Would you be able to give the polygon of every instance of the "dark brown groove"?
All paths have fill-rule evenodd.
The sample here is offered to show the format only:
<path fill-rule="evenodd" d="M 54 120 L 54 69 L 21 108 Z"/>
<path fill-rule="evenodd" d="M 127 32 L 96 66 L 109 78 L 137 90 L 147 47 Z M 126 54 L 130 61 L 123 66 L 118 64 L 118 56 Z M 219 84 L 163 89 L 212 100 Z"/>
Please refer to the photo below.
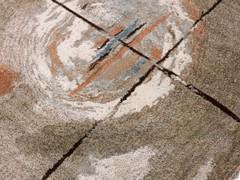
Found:
<path fill-rule="evenodd" d="M 46 172 L 43 177 L 42 180 L 44 180 L 48 179 L 51 175 L 67 158 L 71 156 L 74 152 L 84 141 L 96 128 L 103 121 L 99 121 L 99 122 L 94 124 L 92 128 L 87 131 L 84 136 L 79 139 L 68 151 L 68 152 L 63 155 L 62 158 L 57 161 L 53 166 L 53 167 Z M 187 88 L 192 92 L 209 102 L 226 114 L 231 117 L 237 122 L 240 122 L 240 118 L 228 108 L 212 97 L 190 84 L 186 85 L 183 85 Z M 149 74 L 153 71 L 156 66 L 152 65 L 152 67 L 141 77 L 140 77 L 138 82 L 134 85 L 131 88 L 126 95 L 121 98 L 121 103 L 118 104 L 120 104 L 124 101 L 135 91 L 136 87 L 137 87 L 142 84 Z M 64 5 L 60 3 L 55 0 L 52 0 L 52 1 L 65 9 L 70 12 L 77 17 L 81 19 L 100 31 L 107 33 L 104 29 L 80 15 L 75 12 Z M 193 28 L 206 16 L 212 12 L 222 1 L 223 0 L 218 0 L 215 4 L 204 13 L 202 14 L 198 20 L 197 19 L 193 25 Z M 173 48 L 168 51 L 165 56 L 158 61 L 157 62 L 158 64 L 162 62 L 167 59 L 173 50 L 178 47 L 185 38 L 187 38 L 190 33 L 190 31 L 187 35 L 182 38 L 175 44 Z M 143 53 L 128 45 L 128 44 L 121 40 L 119 40 L 123 45 L 127 47 L 134 52 L 148 60 L 152 60 L 147 56 L 143 54 Z M 165 68 L 162 68 L 156 67 L 160 70 L 166 75 L 171 78 L 173 79 L 173 77 L 171 76 L 179 77 L 178 75 L 171 71 Z"/>
<path fill-rule="evenodd" d="M 226 106 L 213 97 L 204 92 L 198 88 L 191 84 L 187 84 L 181 83 L 181 84 L 193 93 L 197 95 L 203 99 L 204 100 L 210 103 L 214 106 L 221 110 L 224 113 L 233 119 L 237 122 L 240 123 L 240 117 L 231 110 Z M 174 77 L 179 77 L 178 75 L 171 71 L 167 69 L 158 69 L 161 71 L 167 76 L 172 79 L 174 79 Z"/>
<path fill-rule="evenodd" d="M 126 39 L 130 38 L 132 36 L 138 31 L 146 25 L 148 23 L 145 23 L 141 24 L 132 32 L 128 35 Z"/>
<path fill-rule="evenodd" d="M 52 0 L 52 2 L 60 6 L 66 10 L 71 13 L 75 16 L 81 19 L 85 22 L 87 23 L 99 31 L 101 31 L 107 33 L 107 31 L 101 27 L 97 25 L 91 21 L 77 13 L 68 7 L 64 5 L 65 4 L 59 2 L 55 0 Z"/>
<path fill-rule="evenodd" d="M 199 22 L 203 20 L 203 18 L 212 12 L 219 4 L 223 2 L 223 0 L 219 0 L 217 1 L 205 12 L 203 12 L 201 16 L 197 19 L 193 25 L 194 28 Z"/>
<path fill-rule="evenodd" d="M 236 122 L 240 123 L 240 118 L 233 112 L 227 107 L 214 98 L 202 91 L 194 86 L 190 84 L 186 86 L 186 87 L 194 93 L 201 97 L 212 104 L 216 107 L 217 107 L 223 112 L 234 119 Z"/>
<path fill-rule="evenodd" d="M 179 46 L 191 33 L 191 31 L 194 28 L 198 25 L 198 23 L 202 21 L 202 19 L 214 10 L 222 1 L 223 0 L 219 0 L 216 2 L 204 13 L 195 21 L 192 27 L 192 28 L 189 32 L 185 34 L 186 35 L 179 40 L 165 55 L 163 55 L 165 56 L 158 61 L 157 60 L 157 64 L 161 64 L 160 63 L 165 61 L 174 50 L 179 47 Z M 129 95 L 130 97 L 133 92 L 134 92 L 137 87 L 141 85 L 150 73 L 154 70 L 156 66 L 154 65 L 152 65 L 150 69 L 142 76 L 139 78 L 138 82 L 135 83 L 120 100 L 120 104 L 124 101 L 128 99 Z M 127 47 L 135 53 L 143 57 L 148 60 L 152 60 L 151 59 L 142 53 L 133 48 L 123 41 L 121 41 L 122 44 Z"/>
<path fill-rule="evenodd" d="M 92 132 L 93 131 L 94 131 L 97 126 L 101 121 L 94 123 L 92 127 L 92 128 L 89 129 L 84 135 L 84 136 L 79 139 L 68 151 L 64 154 L 63 155 L 52 167 L 53 168 L 48 169 L 47 171 L 42 178 L 42 180 L 47 180 L 56 169 L 69 157 L 74 153 L 74 152 L 84 141 Z"/>
<path fill-rule="evenodd" d="M 110 51 L 103 56 L 97 59 L 89 65 L 88 70 L 88 72 L 91 71 L 101 62 L 110 54 Z"/>
<path fill-rule="evenodd" d="M 120 100 L 120 104 L 126 100 L 128 99 L 138 86 L 140 86 L 144 81 L 156 67 L 155 65 L 152 65 L 146 73 L 139 78 L 138 82 L 135 83 L 127 92 Z M 185 38 L 182 38 L 173 46 L 174 47 L 169 50 L 168 51 L 164 56 L 164 57 L 157 61 L 156 64 L 159 64 L 167 59 L 171 53 L 173 51 L 179 46 L 184 39 Z M 150 58 L 144 54 L 134 48 L 130 46 L 126 43 L 123 41 L 121 41 L 124 45 L 130 49 L 135 53 L 148 60 L 151 61 L 151 58 Z M 174 75 L 178 76 L 178 75 L 171 71 L 165 68 L 164 68 L 160 70 L 163 71 L 165 71 L 165 75 L 166 74 L 169 76 Z"/>
<path fill-rule="evenodd" d="M 99 49 L 103 48 L 110 40 L 108 37 L 105 42 L 97 49 Z M 123 32 L 124 29 L 119 32 L 113 35 L 116 36 Z"/>

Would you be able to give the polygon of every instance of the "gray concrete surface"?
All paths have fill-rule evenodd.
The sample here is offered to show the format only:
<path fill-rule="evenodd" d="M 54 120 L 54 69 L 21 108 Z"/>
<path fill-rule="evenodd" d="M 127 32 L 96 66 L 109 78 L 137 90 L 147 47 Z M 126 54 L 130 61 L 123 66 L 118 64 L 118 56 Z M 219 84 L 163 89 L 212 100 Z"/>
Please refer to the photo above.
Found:
<path fill-rule="evenodd" d="M 120 117 L 106 117 L 101 121 L 70 116 L 68 108 L 75 111 L 74 107 L 64 106 L 59 109 L 67 113 L 60 114 L 51 107 L 51 103 L 44 105 L 49 111 L 36 111 L 36 105 L 46 95 L 41 92 L 49 89 L 40 89 L 37 81 L 30 82 L 28 76 L 35 76 L 34 72 L 28 62 L 34 62 L 27 59 L 28 52 L 35 52 L 36 48 L 31 51 L 33 41 L 24 41 L 30 37 L 34 37 L 38 33 L 34 26 L 27 25 L 36 21 L 36 15 L 50 8 L 45 1 L 38 1 L 23 0 L 19 1 L 0 1 L 0 31 L 1 49 L 0 64 L 6 64 L 20 75 L 14 83 L 14 87 L 0 97 L 0 134 L 1 138 L 0 153 L 0 169 L 1 179 L 41 179 L 73 146 L 80 139 L 91 129 L 94 122 L 100 122 L 84 139 L 74 151 L 55 169 L 51 173 L 49 179 L 144 179 L 192 179 L 196 180 L 217 179 L 229 179 L 238 174 L 237 170 L 240 164 L 240 125 L 231 117 L 209 102 L 198 96 L 177 81 L 172 81 L 165 75 L 161 74 L 162 80 L 171 81 L 172 90 L 157 98 L 157 101 L 150 106 L 145 106 L 139 112 L 127 113 Z M 240 30 L 239 25 L 239 18 L 240 2 L 223 0 L 219 5 L 204 18 L 197 27 L 197 35 L 193 33 L 185 39 L 187 43 L 184 50 L 191 55 L 193 59 L 191 65 L 184 68 L 184 71 L 180 71 L 181 78 L 194 85 L 216 99 L 235 113 L 240 116 L 239 72 L 240 74 L 239 51 L 240 44 L 238 36 Z M 115 16 L 118 12 L 123 19 L 122 24 L 125 28 L 138 15 L 143 22 L 153 22 L 162 12 L 158 14 L 155 0 L 148 3 L 142 0 L 138 6 L 132 0 L 121 6 L 116 6 L 120 1 L 82 1 L 76 6 L 70 6 L 109 31 L 115 26 L 111 21 L 105 21 L 105 14 L 97 17 L 98 12 L 91 8 L 91 4 L 104 2 L 109 7 Z M 130 77 L 127 83 L 117 76 L 109 90 L 102 90 L 106 95 L 107 99 L 97 99 L 98 102 L 103 102 L 114 97 L 120 97 L 127 92 L 150 65 L 146 63 L 140 71 Z M 164 27 L 159 27 L 154 35 L 147 36 L 142 46 L 135 46 L 138 50 L 151 56 L 148 46 L 153 44 L 163 51 L 164 47 L 161 43 L 165 42 L 160 34 L 168 31 L 163 22 Z M 192 12 L 199 18 L 201 11 L 206 11 L 214 4 L 215 0 L 201 1 L 193 0 L 199 12 Z M 105 34 L 92 29 L 83 35 L 85 39 L 95 40 Z M 177 60 L 182 50 L 171 51 L 169 62 L 177 55 Z M 144 82 L 150 82 L 159 71 L 155 69 Z M 189 31 L 191 24 L 184 26 L 180 23 L 179 27 L 183 33 Z M 109 91 L 114 91 L 117 87 L 122 87 L 121 92 L 108 96 Z M 57 9 L 60 16 L 65 10 L 60 7 L 54 6 L 53 11 Z M 93 84 L 83 93 L 87 93 L 97 84 Z M 191 43 L 198 46 L 195 52 L 191 47 Z M 54 96 L 58 101 L 65 100 L 59 92 L 60 99 Z M 175 22 L 179 21 L 176 16 L 169 22 Z M 177 69 L 162 64 L 173 71 Z M 40 48 L 47 52 L 47 45 Z M 110 53 L 117 53 L 121 46 Z M 71 14 L 67 13 L 66 17 L 71 18 Z M 45 33 L 47 38 L 53 35 Z M 119 66 L 112 66 L 113 71 Z M 102 74 L 103 78 L 110 74 Z M 159 38 L 160 46 L 155 36 Z M 148 93 L 149 89 L 146 89 L 146 98 Z M 177 42 L 177 37 L 172 44 Z M 51 99 L 50 95 L 45 99 Z M 15 19 L 23 24 L 18 23 Z"/>

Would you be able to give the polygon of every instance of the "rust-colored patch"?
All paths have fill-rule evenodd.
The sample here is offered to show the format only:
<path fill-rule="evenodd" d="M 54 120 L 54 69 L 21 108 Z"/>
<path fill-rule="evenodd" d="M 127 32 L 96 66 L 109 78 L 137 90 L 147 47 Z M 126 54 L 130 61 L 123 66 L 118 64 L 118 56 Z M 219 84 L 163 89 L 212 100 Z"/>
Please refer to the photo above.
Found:
<path fill-rule="evenodd" d="M 109 35 L 113 36 L 117 34 L 123 30 L 124 28 L 124 26 L 120 25 L 116 25 L 109 33 Z"/>
<path fill-rule="evenodd" d="M 204 25 L 202 24 L 198 26 L 194 29 L 193 34 L 193 39 L 192 43 L 193 45 L 192 56 L 193 60 L 192 69 L 194 71 L 196 71 L 199 63 L 200 52 L 205 48 L 203 48 L 204 44 L 205 34 Z"/>
<path fill-rule="evenodd" d="M 58 30 L 53 31 L 53 37 L 51 42 L 48 46 L 48 52 L 50 56 L 51 61 L 51 65 L 50 70 L 52 74 L 53 78 L 54 77 L 56 76 L 57 68 L 60 67 L 58 66 L 63 67 L 63 65 L 59 58 L 58 54 L 57 53 L 57 47 L 58 47 L 60 43 L 64 41 L 67 35 L 68 34 L 62 35 L 60 30 L 56 29 Z"/>
<path fill-rule="evenodd" d="M 2 64 L 0 64 L 0 96 L 2 96 L 8 93 L 12 90 L 13 86 L 13 81 L 17 79 L 17 73 L 16 73 L 7 66 Z"/>
<path fill-rule="evenodd" d="M 131 47 L 132 46 L 134 46 L 138 44 L 149 34 L 161 23 L 166 20 L 169 16 L 169 14 L 165 16 L 161 16 L 159 19 L 158 18 L 156 22 L 150 25 L 146 28 L 137 36 L 130 42 Z"/>
<path fill-rule="evenodd" d="M 186 10 L 189 15 L 190 15 L 191 19 L 196 20 L 200 17 L 201 14 L 199 10 L 196 5 L 191 1 L 193 0 L 182 0 L 182 3 Z"/>
<path fill-rule="evenodd" d="M 151 57 L 155 60 L 160 60 L 162 55 L 162 51 L 159 49 L 155 47 L 152 47 L 151 52 Z"/>
<path fill-rule="evenodd" d="M 138 55 L 134 53 L 135 54 L 131 54 L 130 57 L 125 60 L 124 59 L 124 63 L 120 62 L 118 62 L 113 65 L 112 65 L 111 69 L 104 74 L 102 78 L 104 79 L 111 80 L 112 80 L 123 72 L 124 70 L 129 69 L 138 61 L 139 57 L 139 55 Z"/>
<path fill-rule="evenodd" d="M 93 81 L 97 79 L 99 75 L 103 73 L 108 66 L 112 64 L 112 62 L 113 62 L 118 59 L 121 59 L 125 52 L 129 51 L 128 50 L 126 47 L 122 47 L 116 54 L 108 58 L 102 63 L 100 63 L 98 67 L 91 71 L 86 75 L 88 76 L 87 78 L 84 82 L 78 85 L 78 87 L 71 92 L 69 93 L 71 94 L 68 95 L 73 96 L 87 86 Z"/>
<path fill-rule="evenodd" d="M 117 53 L 101 62 L 97 67 L 96 69 L 90 72 L 87 78 L 83 83 L 78 85 L 79 86 L 68 94 L 71 96 L 73 96 L 87 86 L 93 81 L 97 79 L 99 75 L 103 73 L 109 66 L 110 65 L 115 61 L 122 58 L 125 53 L 128 52 L 129 49 L 126 47 L 121 47 L 119 51 Z M 166 20 L 169 16 L 170 15 L 165 15 L 167 16 L 162 16 L 158 19 L 154 23 L 150 25 L 146 28 L 133 39 L 129 44 L 130 46 L 134 47 L 137 45 L 149 34 L 161 23 Z"/>
<path fill-rule="evenodd" d="M 94 46 L 96 48 L 98 48 L 102 46 L 107 40 L 107 38 L 105 37 L 100 37 L 96 42 Z"/>

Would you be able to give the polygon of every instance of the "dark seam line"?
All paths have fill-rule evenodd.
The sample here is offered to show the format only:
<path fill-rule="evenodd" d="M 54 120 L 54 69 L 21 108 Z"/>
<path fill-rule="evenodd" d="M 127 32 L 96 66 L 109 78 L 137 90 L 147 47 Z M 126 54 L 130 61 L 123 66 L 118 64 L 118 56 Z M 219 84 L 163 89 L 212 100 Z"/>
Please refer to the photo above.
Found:
<path fill-rule="evenodd" d="M 53 2 L 60 6 L 66 10 L 70 12 L 77 17 L 81 19 L 92 26 L 93 27 L 98 30 L 103 32 L 107 33 L 106 30 L 97 25 L 86 18 L 77 13 L 63 4 L 55 0 L 52 0 L 52 2 Z"/>
<path fill-rule="evenodd" d="M 223 0 L 218 0 L 204 13 L 198 18 L 192 26 L 191 30 L 183 37 L 169 50 L 168 51 L 163 58 L 162 58 L 156 63 L 158 64 L 164 61 L 168 58 L 172 51 L 176 49 L 182 42 L 184 40 L 192 33 L 190 33 L 193 27 L 194 29 L 196 25 L 206 16 L 214 10 Z M 102 31 L 107 34 L 109 33 L 106 30 L 92 22 L 86 18 L 80 15 L 69 8 L 63 4 L 55 0 L 51 0 L 55 3 L 56 3 L 65 9 L 89 24 L 98 30 Z M 129 48 L 130 50 L 139 55 L 149 60 L 151 60 L 150 58 L 146 58 L 146 55 L 145 55 L 139 51 L 132 47 L 127 44 L 129 43 L 126 43 L 120 39 L 119 40 L 124 46 Z M 154 67 L 151 67 L 152 70 L 154 70 Z"/>
<path fill-rule="evenodd" d="M 98 121 L 100 122 L 95 123 L 91 129 L 87 131 L 83 137 L 79 139 L 79 141 L 75 143 L 69 151 L 65 154 L 62 157 L 58 162 L 54 164 L 52 168 L 47 171 L 43 177 L 42 180 L 44 180 L 48 179 L 51 175 L 67 158 L 71 156 L 74 152 L 92 132 L 102 121 Z M 215 106 L 238 122 L 240 122 L 240 118 L 238 116 L 225 106 L 213 98 L 202 91 L 190 84 L 186 85 L 183 85 L 187 88 L 192 92 L 200 96 L 204 99 L 211 103 Z M 65 9 L 94 27 L 100 31 L 107 33 L 104 29 L 98 26 L 80 15 L 70 9 L 64 5 L 60 3 L 55 0 L 51 0 L 54 2 Z M 200 18 L 194 23 L 193 27 L 194 27 L 206 16 L 219 5 L 222 1 L 223 0 L 218 0 L 207 12 L 202 14 Z M 191 33 L 189 32 L 185 37 L 181 38 L 179 42 L 170 50 L 168 52 L 162 59 L 157 62 L 158 63 L 162 62 L 164 60 L 169 57 L 170 53 L 176 48 L 177 48 L 182 41 Z M 119 40 L 121 43 L 130 49 L 134 52 L 149 60 L 151 60 L 150 58 L 129 45 L 123 41 Z M 171 76 L 179 77 L 178 75 L 171 71 L 165 68 L 161 67 L 161 68 L 157 67 L 157 68 L 169 77 L 173 79 L 175 79 Z M 155 66 L 153 65 L 148 71 L 145 75 L 140 78 L 139 80 L 143 79 L 142 83 L 146 77 L 143 77 L 146 76 L 152 72 L 156 65 Z M 123 97 L 121 100 L 123 101 Z"/>
<path fill-rule="evenodd" d="M 221 110 L 223 112 L 232 118 L 237 122 L 240 122 L 240 118 L 233 112 L 227 107 L 214 98 L 207 94 L 202 91 L 191 84 L 183 83 L 180 76 L 168 69 L 163 67 L 159 68 L 156 64 L 159 64 L 167 59 L 171 53 L 173 51 L 189 36 L 191 31 L 190 31 L 174 45 L 174 47 L 169 50 L 164 57 L 151 66 L 151 67 L 144 75 L 139 78 L 138 82 L 134 84 L 120 100 L 120 101 L 117 105 L 116 109 L 125 101 L 127 100 L 136 89 L 137 87 L 141 85 L 144 81 L 155 68 L 157 68 L 161 71 L 167 76 L 172 79 L 175 80 L 174 76 L 180 79 L 179 82 L 188 89 L 192 92 L 199 96 Z M 223 0 L 219 0 L 205 13 L 203 13 L 199 19 L 194 23 L 193 28 L 207 15 L 217 7 L 222 1 Z M 152 59 L 135 49 L 123 41 L 120 40 L 124 45 L 137 54 L 143 57 L 148 60 L 152 61 Z"/>
<path fill-rule="evenodd" d="M 169 50 L 168 51 L 160 60 L 155 63 L 158 64 L 159 64 L 165 61 L 176 48 L 178 48 L 181 43 L 191 34 L 191 30 L 206 16 L 218 6 L 222 1 L 223 0 L 219 0 L 213 4 L 212 7 L 211 7 L 196 20 L 191 29 L 188 33 L 186 33 L 184 37 L 183 37 Z M 139 78 L 138 82 L 133 85 L 121 99 L 120 102 L 120 104 L 128 98 L 134 92 L 137 87 L 141 85 L 148 76 L 156 67 L 156 65 L 152 65 L 150 69 L 142 76 Z M 126 46 L 135 53 L 147 59 L 147 60 L 151 60 L 151 59 L 142 53 L 130 46 L 126 43 L 125 42 L 120 40 L 122 44 L 123 44 Z M 175 76 L 179 77 L 178 75 Z M 160 69 L 161 71 L 163 70 L 161 69 Z"/>
<path fill-rule="evenodd" d="M 152 65 L 145 74 L 140 77 L 138 82 L 133 85 L 130 90 L 128 90 L 126 95 L 125 95 L 121 98 L 120 103 L 121 103 L 126 100 L 127 100 L 128 97 L 131 96 L 131 95 L 139 85 L 141 85 L 143 82 L 156 67 L 155 65 Z M 174 47 L 167 52 L 163 58 L 156 62 L 156 64 L 159 64 L 167 59 L 173 50 L 175 50 L 181 43 L 184 39 L 182 37 L 174 46 Z M 126 43 L 125 42 L 120 40 L 124 45 L 130 49 L 135 53 L 150 61 L 152 61 L 151 58 L 150 58 L 137 50 L 130 46 Z M 163 71 L 163 69 L 160 70 Z M 166 68 L 165 70 L 167 70 Z"/>
<path fill-rule="evenodd" d="M 240 117 L 231 110 L 226 106 L 213 97 L 204 92 L 198 88 L 191 84 L 188 84 L 180 79 L 176 81 L 179 81 L 181 85 L 182 85 L 188 89 L 195 94 L 199 96 L 204 100 L 205 100 L 213 105 L 219 109 L 224 113 L 229 116 L 237 122 L 240 123 Z M 174 80 L 176 80 L 176 78 L 179 78 L 179 76 L 173 72 L 167 69 L 160 69 L 158 66 L 157 68 L 170 78 Z"/>
<path fill-rule="evenodd" d="M 219 0 L 215 2 L 212 6 L 213 7 L 210 7 L 204 14 L 203 12 L 199 19 L 197 19 L 193 25 L 194 28 L 201 20 L 202 22 L 202 19 L 206 16 L 212 12 L 210 11 L 212 11 L 221 3 L 222 3 L 223 0 Z"/>
<path fill-rule="evenodd" d="M 103 32 L 108 35 L 108 32 L 103 28 L 92 22 L 86 18 L 77 13 L 63 4 L 55 0 L 51 0 L 55 3 L 62 7 L 66 10 L 68 11 L 77 17 L 81 19 L 96 29 Z M 168 57 L 172 50 L 173 50 L 177 47 L 176 46 L 180 45 L 180 43 L 190 34 L 188 33 L 176 43 L 172 49 L 168 50 L 168 51 L 164 57 L 159 60 L 159 61 L 163 61 L 164 60 Z M 134 52 L 139 55 L 145 58 L 147 57 L 142 53 L 134 48 L 128 45 L 128 43 L 126 43 L 120 39 L 118 40 L 126 47 L 127 47 Z M 141 25 L 135 30 L 137 31 L 142 28 L 145 24 L 145 23 Z M 198 19 L 202 19 L 202 15 L 201 17 Z M 129 34 L 130 37 L 133 34 Z M 107 41 L 109 41 L 109 38 L 107 38 Z M 196 23 L 195 23 L 193 24 L 198 24 Z M 133 33 L 135 33 L 134 31 Z M 107 43 L 106 41 L 105 43 Z"/>
<path fill-rule="evenodd" d="M 103 32 L 108 35 L 108 32 L 106 30 L 92 22 L 86 18 L 80 15 L 63 4 L 55 0 L 52 0 L 53 2 L 58 4 L 58 5 L 62 7 L 66 10 L 73 14 L 77 17 L 81 19 L 98 30 Z M 172 51 L 176 49 L 181 43 L 190 33 L 188 33 L 182 38 L 169 50 L 168 51 L 163 58 L 156 62 L 158 63 L 162 62 L 168 58 Z M 139 55 L 148 60 L 152 60 L 141 52 L 129 45 L 132 42 L 128 43 L 124 42 L 123 40 L 119 39 L 118 41 L 122 43 L 122 45 L 123 45 L 128 48 L 135 53 Z M 153 71 L 155 67 L 153 64 L 151 68 Z M 140 28 L 146 24 L 141 24 L 139 28 Z M 109 38 L 108 39 L 109 41 Z"/>
<path fill-rule="evenodd" d="M 108 52 L 103 56 L 91 63 L 88 68 L 88 72 L 91 71 L 101 62 L 110 54 L 110 51 Z"/>
<path fill-rule="evenodd" d="M 132 32 L 128 35 L 126 39 L 130 38 L 132 36 L 138 31 L 146 25 L 148 23 L 145 23 L 141 24 Z M 120 43 L 121 41 L 120 40 L 122 39 L 119 39 Z"/>
<path fill-rule="evenodd" d="M 103 48 L 110 40 L 108 37 L 104 42 L 98 49 L 98 50 Z M 115 36 L 119 35 L 124 29 L 119 32 L 113 35 Z"/>
<path fill-rule="evenodd" d="M 155 65 L 156 64 L 152 65 L 146 73 L 140 77 L 138 82 L 133 85 L 130 90 L 128 90 L 126 94 L 120 99 L 120 104 L 124 101 L 128 99 L 128 98 L 135 90 L 138 86 L 140 86 L 149 75 L 156 67 Z M 185 38 L 181 38 L 174 46 L 174 47 L 169 50 L 165 55 L 165 56 L 155 63 L 158 64 L 159 64 L 167 59 L 171 53 L 173 51 L 179 46 L 184 39 Z M 123 41 L 120 40 L 124 45 L 130 49 L 135 53 L 150 61 L 152 61 L 151 58 L 140 52 Z M 174 74 L 175 76 L 179 76 L 178 75 L 163 67 L 159 70 L 167 72 L 168 76 L 170 74 Z"/>
<path fill-rule="evenodd" d="M 63 156 L 54 164 L 52 168 L 48 169 L 48 170 L 44 175 L 42 178 L 42 180 L 46 180 L 50 177 L 52 173 L 56 171 L 59 166 L 61 166 L 62 163 L 75 152 L 75 151 L 84 141 L 92 132 L 98 125 L 98 124 L 102 122 L 103 121 L 99 121 L 99 122 L 94 123 L 92 127 L 93 128 L 91 128 L 85 133 L 83 137 L 82 137 L 69 149 L 67 153 L 63 154 Z"/>
<path fill-rule="evenodd" d="M 227 107 L 221 103 L 220 102 L 209 95 L 197 88 L 191 84 L 187 85 L 186 87 L 193 92 L 207 101 L 211 103 L 215 106 L 217 107 L 226 114 L 231 117 L 237 122 L 240 123 L 240 118 Z"/>
<path fill-rule="evenodd" d="M 139 85 L 141 85 L 151 72 L 156 68 L 165 74 L 165 75 L 174 80 L 177 78 L 180 79 L 176 81 L 178 81 L 184 86 L 192 92 L 201 97 L 205 100 L 209 102 L 226 114 L 231 117 L 237 122 L 240 122 L 240 118 L 233 112 L 227 107 L 214 98 L 204 92 L 193 85 L 192 84 L 188 84 L 184 81 L 181 78 L 181 77 L 172 71 L 168 69 L 161 66 L 159 68 L 156 64 L 158 64 L 162 61 L 159 62 L 158 60 L 158 62 L 151 67 L 144 75 L 140 77 L 138 82 L 134 84 L 131 88 L 120 100 L 120 101 L 117 106 L 118 106 L 122 105 L 120 104 L 127 100 Z M 143 54 L 143 57 L 150 61 L 148 61 L 149 63 L 151 60 L 152 59 Z M 169 54 L 164 57 L 167 59 L 170 53 Z M 182 38 L 179 42 L 179 43 L 184 40 Z"/>

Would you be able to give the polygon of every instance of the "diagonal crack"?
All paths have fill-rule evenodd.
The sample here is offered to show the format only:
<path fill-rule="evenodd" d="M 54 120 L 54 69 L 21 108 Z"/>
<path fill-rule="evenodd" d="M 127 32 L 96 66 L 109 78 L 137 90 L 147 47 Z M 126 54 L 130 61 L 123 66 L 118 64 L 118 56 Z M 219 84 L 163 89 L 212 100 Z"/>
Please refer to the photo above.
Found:
<path fill-rule="evenodd" d="M 237 122 L 240 123 L 240 118 L 233 112 L 227 107 L 224 104 L 220 103 L 220 102 L 209 95 L 205 93 L 191 84 L 188 84 L 186 87 L 194 93 L 201 97 L 212 104 L 217 107 L 226 114 L 231 117 Z"/>
<path fill-rule="evenodd" d="M 71 156 L 78 147 L 83 143 L 86 138 L 88 138 L 91 133 L 95 130 L 99 123 L 103 122 L 101 121 L 97 121 L 99 122 L 95 122 L 89 130 L 74 144 L 73 145 L 66 153 L 62 155 L 62 157 L 52 166 L 53 167 L 47 170 L 47 171 L 42 178 L 42 180 L 47 180 L 51 175 L 54 171 L 56 171 L 59 166 L 61 166 L 61 165 L 67 158 Z"/>
<path fill-rule="evenodd" d="M 132 51 L 137 54 L 148 60 L 147 62 L 151 63 L 152 65 L 150 69 L 141 77 L 140 77 L 138 82 L 132 86 L 125 96 L 122 97 L 117 107 L 123 102 L 128 99 L 128 98 L 135 90 L 138 86 L 142 84 L 148 75 L 156 68 L 172 79 L 179 82 L 193 93 L 199 96 L 221 110 L 223 112 L 234 119 L 236 122 L 240 122 L 240 118 L 233 112 L 227 107 L 209 95 L 205 93 L 201 90 L 197 88 L 193 85 L 188 83 L 181 79 L 181 77 L 175 73 L 167 69 L 160 65 L 159 64 L 168 58 L 171 53 L 189 36 L 193 28 L 195 28 L 198 23 L 206 16 L 212 12 L 223 0 L 218 0 L 218 1 L 214 3 L 212 7 L 211 7 L 197 19 L 193 25 L 191 30 L 172 47 L 164 56 L 164 57 L 159 60 L 160 61 L 155 62 L 150 58 L 134 48 L 120 39 L 119 40 L 123 45 L 127 47 Z M 48 179 L 51 175 L 67 158 L 71 156 L 74 152 L 84 141 L 96 128 L 99 124 L 105 121 L 106 120 L 102 120 L 94 123 L 91 129 L 88 130 L 83 137 L 80 138 L 78 142 L 77 142 L 69 149 L 67 153 L 64 154 L 53 166 L 53 167 L 48 170 L 44 175 L 42 179 L 44 180 Z M 81 19 L 89 24 L 98 30 L 105 33 L 109 36 L 107 32 L 104 29 L 75 12 L 56 0 L 52 0 L 52 1 L 65 9 L 70 12 L 77 17 Z M 115 114 L 113 114 L 109 117 L 111 117 Z"/>
<path fill-rule="evenodd" d="M 88 7 L 89 3 L 85 3 L 81 8 L 84 10 Z"/>
<path fill-rule="evenodd" d="M 107 31 L 91 21 L 79 14 L 74 11 L 68 7 L 66 6 L 62 3 L 55 0 L 52 0 L 53 3 L 55 3 L 66 10 L 71 13 L 75 16 L 81 19 L 85 22 L 87 23 L 99 31 L 106 33 L 107 33 Z"/>
<path fill-rule="evenodd" d="M 175 50 L 181 43 L 184 39 L 185 38 L 181 38 L 164 56 L 164 57 L 159 60 L 155 63 L 153 63 L 153 60 L 149 57 L 138 51 L 124 42 L 123 41 L 121 42 L 135 53 L 144 58 L 152 62 L 152 65 L 146 73 L 139 78 L 138 82 L 135 83 L 127 92 L 121 99 L 120 102 L 121 103 L 126 100 L 128 99 L 138 86 L 140 86 L 144 81 L 156 67 L 156 64 L 161 64 L 159 63 L 163 62 L 170 56 L 171 52 Z M 163 67 L 161 67 L 161 71 L 165 71 L 168 70 Z"/>
<path fill-rule="evenodd" d="M 223 0 L 218 0 L 205 12 L 203 12 L 201 16 L 197 19 L 193 25 L 194 28 L 200 21 L 202 21 L 204 17 L 211 13 L 219 4 L 223 2 Z"/>

